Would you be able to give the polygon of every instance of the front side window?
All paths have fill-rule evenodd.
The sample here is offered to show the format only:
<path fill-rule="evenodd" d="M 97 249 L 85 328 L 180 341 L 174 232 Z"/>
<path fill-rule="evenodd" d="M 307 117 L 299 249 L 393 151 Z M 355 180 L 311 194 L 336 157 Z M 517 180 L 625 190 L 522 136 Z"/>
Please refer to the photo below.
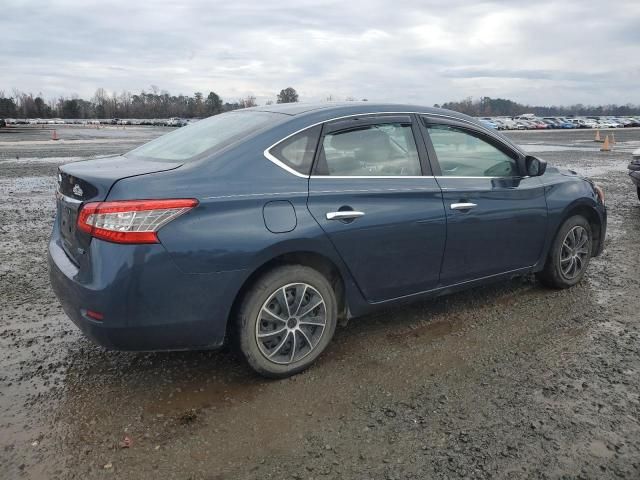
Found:
<path fill-rule="evenodd" d="M 491 144 L 465 130 L 453 126 L 443 125 L 430 125 L 427 129 L 441 168 L 443 176 L 466 177 L 510 177 L 519 175 L 516 160 Z"/>
<path fill-rule="evenodd" d="M 417 149 L 411 126 L 406 124 L 396 123 L 383 123 L 385 124 L 370 125 L 336 132 L 325 135 L 322 142 L 317 168 L 315 173 L 319 175 L 344 176 L 421 176 L 421 169 Z"/>
<path fill-rule="evenodd" d="M 272 148 L 269 153 L 290 168 L 304 175 L 309 175 L 311 168 L 321 129 L 320 125 L 307 129 L 284 140 Z"/>

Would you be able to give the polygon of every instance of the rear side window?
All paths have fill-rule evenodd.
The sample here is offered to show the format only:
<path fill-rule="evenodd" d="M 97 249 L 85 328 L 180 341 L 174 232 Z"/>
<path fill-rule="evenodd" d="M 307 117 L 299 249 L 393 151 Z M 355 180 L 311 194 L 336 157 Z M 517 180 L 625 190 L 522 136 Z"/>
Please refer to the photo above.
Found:
<path fill-rule="evenodd" d="M 290 137 L 284 140 L 272 148 L 269 153 L 288 167 L 303 175 L 309 175 L 311 168 L 321 130 L 321 125 L 309 128 Z"/>
<path fill-rule="evenodd" d="M 416 145 L 411 126 L 398 123 L 383 123 L 385 124 L 370 125 L 355 129 L 340 131 L 325 135 L 322 142 L 322 149 L 319 156 L 316 174 L 321 175 L 344 176 L 418 176 L 422 174 Z"/>

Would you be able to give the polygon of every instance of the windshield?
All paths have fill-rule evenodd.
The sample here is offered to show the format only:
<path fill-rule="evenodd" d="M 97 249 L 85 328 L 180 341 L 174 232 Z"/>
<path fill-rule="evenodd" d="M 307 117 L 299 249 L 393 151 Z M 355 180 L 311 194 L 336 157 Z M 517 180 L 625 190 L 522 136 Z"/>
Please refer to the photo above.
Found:
<path fill-rule="evenodd" d="M 212 153 L 230 145 L 259 130 L 282 119 L 284 115 L 269 112 L 251 111 L 239 112 L 235 111 L 213 116 L 160 137 L 129 152 L 127 156 L 141 157 L 146 159 L 176 161 L 187 161 L 196 159 L 205 153 Z"/>

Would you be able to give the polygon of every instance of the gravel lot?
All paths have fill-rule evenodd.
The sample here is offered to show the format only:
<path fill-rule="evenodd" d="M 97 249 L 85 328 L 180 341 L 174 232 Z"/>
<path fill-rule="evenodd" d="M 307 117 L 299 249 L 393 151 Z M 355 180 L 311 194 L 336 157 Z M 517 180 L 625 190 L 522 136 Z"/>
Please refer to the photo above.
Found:
<path fill-rule="evenodd" d="M 640 146 L 640 129 L 617 130 L 615 152 L 601 153 L 591 131 L 512 132 L 507 135 L 554 165 L 571 168 L 596 178 L 606 191 L 609 210 L 609 228 L 605 252 L 592 262 L 586 280 L 569 291 L 550 291 L 528 277 L 357 319 L 337 331 L 333 345 L 312 369 L 289 380 L 269 381 L 255 377 L 230 351 L 144 354 L 108 352 L 87 342 L 62 312 L 47 282 L 46 247 L 54 211 L 54 174 L 58 163 L 73 158 L 123 152 L 170 129 L 148 127 L 57 128 L 62 141 L 49 141 L 51 130 L 31 128 L 0 130 L 0 400 L 0 478 L 282 479 L 567 478 L 575 479 L 640 478 L 640 203 L 626 174 L 629 152 Z"/>

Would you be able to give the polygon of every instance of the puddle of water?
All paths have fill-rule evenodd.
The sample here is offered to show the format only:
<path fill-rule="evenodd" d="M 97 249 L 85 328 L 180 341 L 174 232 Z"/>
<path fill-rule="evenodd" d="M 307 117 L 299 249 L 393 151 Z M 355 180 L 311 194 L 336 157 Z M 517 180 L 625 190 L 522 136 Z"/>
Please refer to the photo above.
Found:
<path fill-rule="evenodd" d="M 157 401 L 150 402 L 144 405 L 144 410 L 153 414 L 165 414 L 170 415 L 194 409 L 216 408 L 224 406 L 237 405 L 253 401 L 260 391 L 264 391 L 263 382 L 251 376 L 245 378 L 227 382 L 204 383 L 200 381 L 179 382 L 173 391 Z"/>

